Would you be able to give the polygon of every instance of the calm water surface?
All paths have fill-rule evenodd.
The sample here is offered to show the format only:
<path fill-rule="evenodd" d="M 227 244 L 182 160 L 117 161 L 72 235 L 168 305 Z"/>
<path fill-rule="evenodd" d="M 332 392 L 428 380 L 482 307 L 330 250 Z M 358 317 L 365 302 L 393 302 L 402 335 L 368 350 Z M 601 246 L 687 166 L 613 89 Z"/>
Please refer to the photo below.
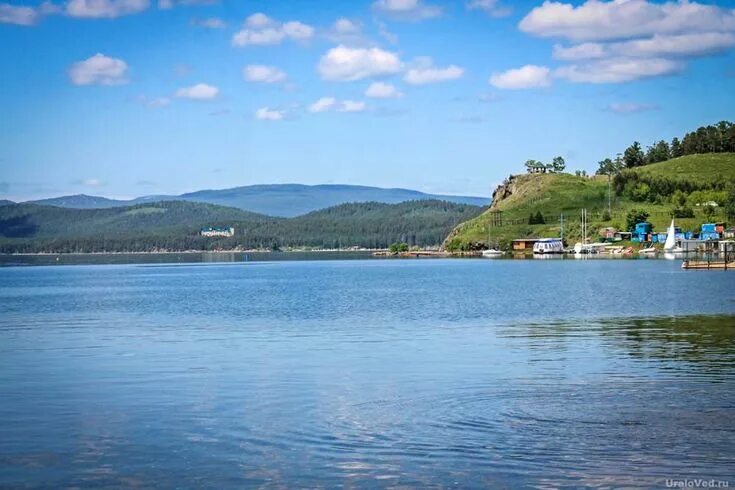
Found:
<path fill-rule="evenodd" d="M 115 265 L 0 268 L 0 487 L 295 487 L 584 487 L 665 487 L 666 479 L 700 478 L 735 481 L 735 272 L 681 270 L 677 261 L 607 261 L 355 260 L 171 265 Z"/>

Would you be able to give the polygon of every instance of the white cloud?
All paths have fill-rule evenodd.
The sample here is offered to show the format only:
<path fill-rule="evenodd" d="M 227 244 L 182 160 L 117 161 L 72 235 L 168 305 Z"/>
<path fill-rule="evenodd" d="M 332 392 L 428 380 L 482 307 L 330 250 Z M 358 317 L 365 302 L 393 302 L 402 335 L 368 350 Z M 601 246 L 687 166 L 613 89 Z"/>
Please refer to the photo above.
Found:
<path fill-rule="evenodd" d="M 150 8 L 150 0 L 69 0 L 66 4 L 65 13 L 71 17 L 90 18 L 111 18 L 138 13 Z"/>
<path fill-rule="evenodd" d="M 217 17 L 210 17 L 212 18 L 196 19 L 192 19 L 191 24 L 197 26 L 202 27 L 208 29 L 223 29 L 226 27 L 226 23 L 221 19 Z"/>
<path fill-rule="evenodd" d="M 333 97 L 323 97 L 318 100 L 309 106 L 308 111 L 315 113 L 319 113 L 332 111 L 345 112 L 363 112 L 366 108 L 366 104 L 361 101 L 346 100 L 340 101 Z"/>
<path fill-rule="evenodd" d="M 309 106 L 309 111 L 314 113 L 325 112 L 330 110 L 337 105 L 337 101 L 334 97 L 323 97 L 318 100 Z"/>
<path fill-rule="evenodd" d="M 219 93 L 219 88 L 204 83 L 200 83 L 189 87 L 181 88 L 175 92 L 176 97 L 202 101 L 211 100 L 215 99 Z"/>
<path fill-rule="evenodd" d="M 91 187 L 99 187 L 103 185 L 103 183 L 100 179 L 94 178 L 86 178 L 88 179 L 83 179 L 80 183 L 83 185 Z"/>
<path fill-rule="evenodd" d="M 279 83 L 286 80 L 287 74 L 283 71 L 273 66 L 259 65 L 249 65 L 242 69 L 243 78 L 247 81 L 258 83 L 264 83 L 268 84 Z"/>
<path fill-rule="evenodd" d="M 378 0 L 373 3 L 373 8 L 378 12 L 396 20 L 405 20 L 414 21 L 437 17 L 442 15 L 442 11 L 441 7 L 424 3 L 423 0 Z"/>
<path fill-rule="evenodd" d="M 625 114 L 635 113 L 656 110 L 658 107 L 652 104 L 622 103 L 613 103 L 608 106 L 608 110 L 616 113 Z"/>
<path fill-rule="evenodd" d="M 263 107 L 258 109 L 255 113 L 255 118 L 259 120 L 277 121 L 285 119 L 285 111 L 278 110 L 267 107 Z"/>
<path fill-rule="evenodd" d="M 323 79 L 337 81 L 351 81 L 396 74 L 402 70 L 402 64 L 397 54 L 377 48 L 351 48 L 341 45 L 327 51 L 319 61 L 318 70 Z"/>
<path fill-rule="evenodd" d="M 279 44 L 285 40 L 300 41 L 305 41 L 312 38 L 315 31 L 312 26 L 296 21 L 291 21 L 282 23 L 273 19 L 261 13 L 256 13 L 247 18 L 242 29 L 235 33 L 232 38 L 232 45 L 241 47 L 252 45 L 270 45 Z"/>
<path fill-rule="evenodd" d="M 169 98 L 165 97 L 159 97 L 148 101 L 147 106 L 153 108 L 161 108 L 166 107 L 170 105 L 171 101 Z"/>
<path fill-rule="evenodd" d="M 621 42 L 607 43 L 585 43 L 568 47 L 558 45 L 554 46 L 553 54 L 556 59 L 569 61 L 619 56 L 626 57 L 699 57 L 721 52 L 735 46 L 735 34 L 711 32 L 713 33 L 670 35 L 657 35 L 647 39 L 639 39 Z"/>
<path fill-rule="evenodd" d="M 39 21 L 40 16 L 37 10 L 31 7 L 25 6 L 16 6 L 5 3 L 0 3 L 0 23 L 27 26 L 35 25 Z"/>
<path fill-rule="evenodd" d="M 735 9 L 729 9 L 687 1 L 654 3 L 644 0 L 615 0 L 611 1 L 589 0 L 579 6 L 555 1 L 546 1 L 540 6 L 535 8 L 521 20 L 519 27 L 523 32 L 542 37 L 555 37 L 564 38 L 574 41 L 623 39 L 652 36 L 658 34 L 670 34 L 720 32 L 727 32 L 735 30 Z"/>
<path fill-rule="evenodd" d="M 366 106 L 364 102 L 360 101 L 344 100 L 338 107 L 338 111 L 343 112 L 361 112 L 365 110 Z"/>
<path fill-rule="evenodd" d="M 549 68 L 543 66 L 531 65 L 526 65 L 520 68 L 508 70 L 501 73 L 494 73 L 490 78 L 489 83 L 497 88 L 506 89 L 526 89 L 546 87 L 551 86 L 551 72 Z"/>
<path fill-rule="evenodd" d="M 277 24 L 277 22 L 266 15 L 262 13 L 256 13 L 249 16 L 245 21 L 246 26 L 254 29 L 267 27 L 272 26 Z"/>
<path fill-rule="evenodd" d="M 598 43 L 584 43 L 568 47 L 560 45 L 555 45 L 553 49 L 553 56 L 555 59 L 568 61 L 577 60 L 602 58 L 607 55 L 606 45 Z"/>
<path fill-rule="evenodd" d="M 419 85 L 442 82 L 457 79 L 462 77 L 464 73 L 463 69 L 455 65 L 450 65 L 444 68 L 435 67 L 432 59 L 427 57 L 414 60 L 414 66 L 407 70 L 403 78 L 405 82 L 414 85 Z"/>
<path fill-rule="evenodd" d="M 469 10 L 481 10 L 485 12 L 489 15 L 496 18 L 508 16 L 512 12 L 510 8 L 502 5 L 499 0 L 471 0 L 466 5 Z"/>
<path fill-rule="evenodd" d="M 373 44 L 363 33 L 362 25 L 347 18 L 338 18 L 326 31 L 324 35 L 326 38 L 335 43 L 353 46 L 365 46 Z"/>
<path fill-rule="evenodd" d="M 380 36 L 390 44 L 398 44 L 398 36 L 390 31 L 385 23 L 380 21 L 376 21 L 378 28 L 378 32 Z"/>
<path fill-rule="evenodd" d="M 151 99 L 143 95 L 137 96 L 137 101 L 142 105 L 149 108 L 162 108 L 166 107 L 171 104 L 171 99 L 167 97 L 160 97 Z"/>
<path fill-rule="evenodd" d="M 338 18 L 335 22 L 332 27 L 333 32 L 343 35 L 353 35 L 361 33 L 361 27 L 354 22 L 346 18 Z"/>
<path fill-rule="evenodd" d="M 72 83 L 79 86 L 90 85 L 107 85 L 107 86 L 124 84 L 128 81 L 125 76 L 129 66 L 122 60 L 108 57 L 100 53 L 98 53 L 93 56 L 85 60 L 74 63 L 68 70 L 68 75 Z"/>
<path fill-rule="evenodd" d="M 396 87 L 390 84 L 382 82 L 373 82 L 367 89 L 365 93 L 366 97 L 383 99 L 396 98 L 402 97 L 403 93 L 399 91 Z"/>
<path fill-rule="evenodd" d="M 622 83 L 652 77 L 675 74 L 685 68 L 685 59 L 707 56 L 725 51 L 735 46 L 735 10 L 683 0 L 676 2 L 653 3 L 646 0 L 615 0 L 609 1 L 589 0 L 579 6 L 547 0 L 543 5 L 532 10 L 519 24 L 521 30 L 538 36 L 564 38 L 576 43 L 570 46 L 554 45 L 553 58 L 576 63 L 556 69 L 555 75 L 573 82 L 584 83 Z"/>
<path fill-rule="evenodd" d="M 645 59 L 619 58 L 609 58 L 582 64 L 574 64 L 558 68 L 553 75 L 577 83 L 593 83 L 597 84 L 608 83 L 623 83 L 648 78 L 674 74 L 679 72 L 685 67 L 682 62 L 660 58 Z"/>

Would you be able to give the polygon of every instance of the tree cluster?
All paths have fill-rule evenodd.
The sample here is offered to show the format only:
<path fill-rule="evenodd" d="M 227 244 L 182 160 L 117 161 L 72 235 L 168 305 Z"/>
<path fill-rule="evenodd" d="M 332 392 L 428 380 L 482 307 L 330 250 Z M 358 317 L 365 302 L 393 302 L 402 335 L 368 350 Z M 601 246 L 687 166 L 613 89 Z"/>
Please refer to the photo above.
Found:
<path fill-rule="evenodd" d="M 636 225 L 639 223 L 643 223 L 647 221 L 649 217 L 649 213 L 644 210 L 636 209 L 632 209 L 627 213 L 626 218 L 626 229 L 630 231 L 634 230 Z"/>
<path fill-rule="evenodd" d="M 551 173 L 560 173 L 564 171 L 566 167 L 566 164 L 564 158 L 560 156 L 554 157 L 551 163 L 545 164 L 543 162 L 536 160 L 527 160 L 524 164 L 530 174 L 534 169 L 541 169 L 546 172 Z"/>
<path fill-rule="evenodd" d="M 620 172 L 613 177 L 613 185 L 616 195 L 623 195 L 634 201 L 640 202 L 661 203 L 669 202 L 676 191 L 692 196 L 692 201 L 696 204 L 703 204 L 708 201 L 713 201 L 724 204 L 724 194 L 730 184 L 726 180 L 706 181 L 697 181 L 678 178 L 674 176 L 671 178 L 634 172 Z M 701 199 L 708 197 L 707 201 Z"/>
<path fill-rule="evenodd" d="M 624 150 L 623 154 L 614 159 L 606 158 L 598 163 L 597 175 L 614 175 L 618 173 L 624 168 L 633 168 L 660 162 L 690 154 L 716 153 L 735 152 L 735 124 L 728 121 L 722 121 L 714 125 L 710 125 L 699 128 L 695 131 L 686 134 L 681 140 L 675 136 L 670 143 L 664 140 L 655 141 L 644 151 L 640 143 L 636 141 Z"/>
<path fill-rule="evenodd" d="M 529 215 L 528 224 L 531 225 L 542 224 L 546 224 L 545 219 L 541 212 L 537 210 L 536 214 L 532 213 Z"/>

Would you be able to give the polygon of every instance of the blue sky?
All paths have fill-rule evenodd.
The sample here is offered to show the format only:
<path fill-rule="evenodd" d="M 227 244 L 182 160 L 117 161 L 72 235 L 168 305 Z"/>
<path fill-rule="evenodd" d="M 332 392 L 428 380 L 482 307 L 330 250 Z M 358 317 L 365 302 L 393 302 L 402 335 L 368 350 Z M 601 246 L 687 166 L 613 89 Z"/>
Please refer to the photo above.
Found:
<path fill-rule="evenodd" d="M 470 0 L 462 1 L 375 0 L 361 1 L 72 0 L 41 3 L 30 1 L 0 3 L 0 121 L 0 197 L 18 200 L 81 193 L 120 198 L 267 183 L 341 183 L 410 188 L 439 193 L 486 195 L 509 174 L 521 171 L 524 160 L 565 156 L 569 169 L 595 170 L 597 161 L 621 151 L 636 138 L 646 145 L 722 119 L 735 120 L 735 2 L 654 2 L 639 0 L 564 2 Z"/>

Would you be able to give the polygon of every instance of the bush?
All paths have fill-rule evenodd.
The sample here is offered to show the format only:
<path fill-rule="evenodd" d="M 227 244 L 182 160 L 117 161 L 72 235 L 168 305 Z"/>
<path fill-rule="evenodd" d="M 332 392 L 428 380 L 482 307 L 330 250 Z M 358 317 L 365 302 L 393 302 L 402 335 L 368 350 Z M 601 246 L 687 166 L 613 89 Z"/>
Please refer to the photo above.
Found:
<path fill-rule="evenodd" d="M 694 218 L 695 216 L 694 212 L 691 207 L 685 206 L 678 206 L 673 209 L 671 214 L 673 218 Z"/>
<path fill-rule="evenodd" d="M 544 217 L 540 211 L 536 212 L 538 213 L 531 213 L 529 216 L 528 223 L 529 225 L 544 224 L 546 223 Z"/>
<path fill-rule="evenodd" d="M 407 243 L 403 242 L 397 242 L 390 245 L 389 249 L 391 253 L 398 253 L 405 252 L 409 251 L 409 247 Z"/>

